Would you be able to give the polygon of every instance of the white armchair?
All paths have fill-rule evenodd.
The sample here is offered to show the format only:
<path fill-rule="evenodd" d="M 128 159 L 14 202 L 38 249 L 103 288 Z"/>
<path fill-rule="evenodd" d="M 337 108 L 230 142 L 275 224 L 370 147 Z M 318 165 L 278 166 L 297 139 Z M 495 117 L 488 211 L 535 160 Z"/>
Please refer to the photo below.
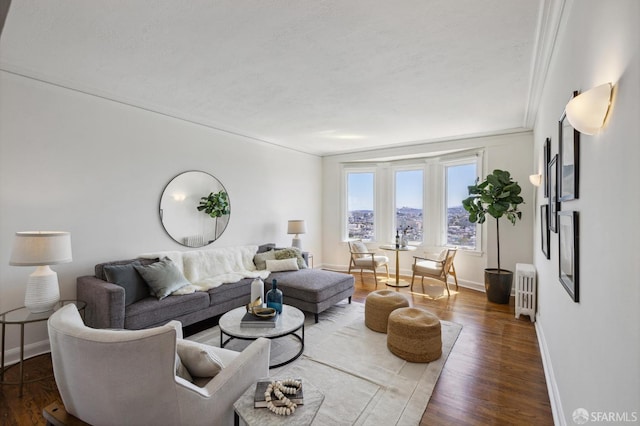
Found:
<path fill-rule="evenodd" d="M 350 262 L 348 272 L 350 274 L 352 269 L 360 269 L 361 279 L 363 270 L 364 269 L 373 271 L 376 288 L 378 283 L 376 269 L 382 266 L 386 268 L 387 281 L 389 278 L 388 262 L 389 258 L 383 255 L 378 255 L 374 252 L 369 251 L 366 245 L 360 240 L 348 241 L 350 252 Z"/>
<path fill-rule="evenodd" d="M 433 259 L 425 257 L 414 256 L 414 263 L 412 266 L 412 270 L 411 291 L 413 289 L 414 280 L 416 276 L 421 276 L 421 284 L 424 284 L 424 277 L 437 280 L 442 282 L 449 296 L 450 296 L 450 292 L 448 282 L 448 277 L 452 275 L 455 281 L 456 289 L 458 289 L 458 283 L 454 265 L 454 259 L 458 249 L 451 248 L 443 251 L 440 257 Z"/>
<path fill-rule="evenodd" d="M 233 404 L 247 388 L 261 378 L 267 377 L 269 369 L 270 340 L 260 338 L 240 353 L 205 345 L 204 349 L 213 353 L 224 365 L 220 372 L 200 387 L 176 375 L 176 349 L 182 340 L 181 324 L 175 320 L 163 326 L 144 330 L 105 330 L 86 327 L 74 305 L 67 305 L 50 316 L 48 325 L 54 374 L 66 411 L 76 417 L 93 425 L 121 425 L 125 424 L 146 425 L 233 425 Z"/>

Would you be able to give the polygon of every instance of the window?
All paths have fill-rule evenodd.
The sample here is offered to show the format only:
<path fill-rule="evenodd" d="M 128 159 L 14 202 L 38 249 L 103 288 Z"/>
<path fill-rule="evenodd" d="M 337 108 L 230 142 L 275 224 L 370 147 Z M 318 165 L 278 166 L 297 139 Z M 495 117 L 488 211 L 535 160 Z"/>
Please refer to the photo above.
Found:
<path fill-rule="evenodd" d="M 374 221 L 375 217 L 374 206 L 374 184 L 375 172 L 347 172 L 346 178 L 347 184 L 347 235 L 349 239 L 360 239 L 370 241 L 374 239 Z"/>
<path fill-rule="evenodd" d="M 477 166 L 475 161 L 473 162 L 459 163 L 445 166 L 446 192 L 446 198 L 445 202 L 446 210 L 445 214 L 446 222 L 446 245 L 457 246 L 463 248 L 476 249 L 476 238 L 477 228 L 476 224 L 469 222 L 467 213 L 462 206 L 462 200 L 468 197 L 468 186 L 475 184 L 477 173 Z"/>
<path fill-rule="evenodd" d="M 474 184 L 483 164 L 483 152 L 479 150 L 475 152 L 456 153 L 448 155 L 366 163 L 343 163 L 342 175 L 341 210 L 342 235 L 343 239 L 360 239 L 381 244 L 392 244 L 397 231 L 407 230 L 407 238 L 410 244 L 424 247 L 445 246 L 455 246 L 467 250 L 480 251 L 482 244 L 481 227 L 468 221 L 468 216 L 462 205 L 462 200 L 468 197 L 468 186 Z"/>
<path fill-rule="evenodd" d="M 395 221 L 396 229 L 401 233 L 406 233 L 409 242 L 423 243 L 423 196 L 424 192 L 423 177 L 424 173 L 422 169 L 417 170 L 404 170 L 396 171 L 395 176 Z"/>

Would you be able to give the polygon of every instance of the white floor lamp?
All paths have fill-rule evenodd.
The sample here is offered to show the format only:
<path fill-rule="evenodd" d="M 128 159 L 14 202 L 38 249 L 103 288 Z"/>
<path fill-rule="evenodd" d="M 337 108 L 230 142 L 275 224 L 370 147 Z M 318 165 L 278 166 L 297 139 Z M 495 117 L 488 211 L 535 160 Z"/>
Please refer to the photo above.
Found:
<path fill-rule="evenodd" d="M 37 266 L 36 270 L 29 276 L 25 297 L 25 306 L 31 313 L 45 312 L 51 310 L 59 300 L 60 296 L 57 275 L 48 265 L 52 265 L 71 262 L 72 258 L 70 235 L 68 232 L 56 232 L 35 231 L 33 232 L 16 232 L 11 257 L 9 264 L 16 266 Z"/>

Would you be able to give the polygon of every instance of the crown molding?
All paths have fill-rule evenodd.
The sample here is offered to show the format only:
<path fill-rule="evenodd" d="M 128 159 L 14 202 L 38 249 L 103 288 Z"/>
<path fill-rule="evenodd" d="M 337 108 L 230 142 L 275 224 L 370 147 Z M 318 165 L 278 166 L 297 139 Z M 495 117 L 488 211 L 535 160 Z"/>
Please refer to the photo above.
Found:
<path fill-rule="evenodd" d="M 567 0 L 541 0 L 539 16 L 536 33 L 536 42 L 534 48 L 528 96 L 523 125 L 523 127 L 531 129 L 534 126 L 540 101 L 544 88 L 551 62 L 557 43 L 562 21 L 563 15 L 567 9 Z"/>

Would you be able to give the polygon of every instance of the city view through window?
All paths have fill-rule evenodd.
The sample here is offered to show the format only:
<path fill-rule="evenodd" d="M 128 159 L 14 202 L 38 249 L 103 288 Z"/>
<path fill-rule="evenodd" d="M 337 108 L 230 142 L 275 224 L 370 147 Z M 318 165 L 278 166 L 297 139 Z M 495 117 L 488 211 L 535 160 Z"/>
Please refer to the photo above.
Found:
<path fill-rule="evenodd" d="M 446 172 L 447 192 L 446 196 L 447 214 L 447 221 L 446 244 L 449 245 L 472 249 L 476 249 L 476 224 L 469 222 L 467 213 L 462 206 L 462 200 L 468 197 L 468 186 L 472 185 L 476 182 L 477 172 L 475 163 L 467 164 L 446 167 Z"/>
<path fill-rule="evenodd" d="M 468 186 L 474 184 L 477 175 L 475 162 L 445 167 L 445 180 L 446 240 L 442 244 L 472 249 L 476 249 L 476 225 L 469 222 L 467 213 L 462 206 L 462 200 L 468 196 Z M 408 241 L 415 243 L 423 243 L 424 217 L 423 211 L 424 201 L 424 186 L 423 169 L 415 170 L 399 171 L 395 172 L 395 202 L 396 212 L 395 225 L 400 233 L 406 231 Z M 354 172 L 347 175 L 348 238 L 370 241 L 375 239 L 374 220 L 375 214 L 374 207 L 375 191 L 374 180 L 375 176 L 374 172 Z"/>
<path fill-rule="evenodd" d="M 360 239 L 369 241 L 374 239 L 374 172 L 360 172 L 356 173 L 347 173 L 347 194 L 348 226 L 348 238 L 353 239 Z"/>
<path fill-rule="evenodd" d="M 410 170 L 406 171 L 397 171 L 395 175 L 396 177 L 396 198 L 395 202 L 396 210 L 396 230 L 401 234 L 406 235 L 407 241 L 421 243 L 423 239 L 423 170 Z"/>

